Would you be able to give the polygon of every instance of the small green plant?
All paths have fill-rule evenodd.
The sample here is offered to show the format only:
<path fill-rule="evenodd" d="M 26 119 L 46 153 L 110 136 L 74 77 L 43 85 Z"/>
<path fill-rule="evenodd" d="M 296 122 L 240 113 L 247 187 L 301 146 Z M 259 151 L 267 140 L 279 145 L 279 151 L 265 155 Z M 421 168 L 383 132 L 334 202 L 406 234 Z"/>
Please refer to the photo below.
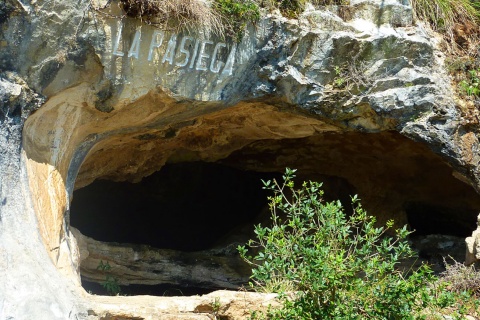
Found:
<path fill-rule="evenodd" d="M 220 298 L 219 297 L 215 297 L 213 303 L 212 301 L 211 306 L 213 311 L 213 315 L 215 316 L 215 318 L 217 317 L 220 310 L 221 306 Z"/>
<path fill-rule="evenodd" d="M 307 1 L 305 0 L 282 0 L 280 1 L 279 2 L 279 8 L 283 15 L 284 15 L 291 18 L 297 17 L 298 15 L 304 11 Z"/>
<path fill-rule="evenodd" d="M 353 60 L 340 66 L 336 65 L 333 69 L 334 75 L 331 86 L 334 89 L 338 91 L 342 91 L 346 92 L 351 95 L 355 95 L 362 94 L 372 85 L 376 77 L 372 76 L 367 76 L 367 71 L 368 69 L 366 61 L 358 61 L 354 58 Z"/>
<path fill-rule="evenodd" d="M 121 289 L 117 278 L 113 277 L 110 273 L 111 267 L 108 261 L 104 263 L 102 259 L 97 267 L 97 270 L 103 271 L 105 274 L 105 281 L 102 282 L 102 286 L 106 289 L 107 293 L 108 293 L 112 295 L 118 295 L 121 291 Z"/>
<path fill-rule="evenodd" d="M 254 23 L 260 19 L 260 12 L 258 4 L 252 0 L 214 0 L 214 9 L 223 17 L 223 19 L 226 31 L 226 35 L 232 36 L 236 41 L 240 41 L 244 31 L 248 23 Z"/>
<path fill-rule="evenodd" d="M 462 80 L 459 84 L 461 90 L 468 96 L 472 96 L 479 97 L 480 95 L 480 79 L 479 77 L 480 73 L 480 69 L 476 70 L 469 70 L 468 80 Z"/>
<path fill-rule="evenodd" d="M 322 197 L 321 184 L 316 182 L 304 182 L 299 190 L 294 188 L 295 170 L 287 168 L 281 184 L 275 180 L 263 182 L 266 189 L 273 191 L 274 195 L 269 198 L 272 215 L 272 226 L 266 227 L 258 225 L 254 228 L 258 239 L 248 241 L 248 249 L 244 246 L 237 247 L 241 256 L 253 266 L 251 286 L 258 290 L 266 290 L 280 293 L 283 309 L 270 311 L 268 318 L 279 319 L 410 319 L 413 312 L 421 308 L 421 295 L 426 286 L 433 278 L 431 270 L 425 265 L 407 274 L 396 269 L 400 260 L 415 255 L 406 239 L 410 232 L 404 227 L 394 230 L 394 236 L 387 236 L 386 232 L 394 227 L 393 221 L 388 221 L 386 227 L 377 227 L 375 218 L 366 214 L 355 195 L 352 199 L 354 209 L 352 216 L 347 216 L 340 202 L 323 202 Z M 254 257 L 249 255 L 249 249 L 259 250 Z M 285 221 L 280 218 L 283 214 Z"/>
<path fill-rule="evenodd" d="M 346 84 L 345 72 L 339 66 L 335 66 L 334 68 L 335 74 L 334 83 L 334 87 L 339 88 L 344 88 Z"/>

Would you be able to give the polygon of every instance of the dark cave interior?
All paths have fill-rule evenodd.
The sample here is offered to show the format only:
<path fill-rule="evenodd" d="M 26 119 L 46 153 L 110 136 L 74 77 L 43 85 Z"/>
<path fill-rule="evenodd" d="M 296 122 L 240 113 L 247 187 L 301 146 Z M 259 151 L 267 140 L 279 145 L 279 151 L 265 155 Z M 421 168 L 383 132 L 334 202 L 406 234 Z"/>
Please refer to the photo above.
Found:
<path fill-rule="evenodd" d="M 149 245 L 153 247 L 185 251 L 195 251 L 207 249 L 229 233 L 235 226 L 251 222 L 267 204 L 267 192 L 262 189 L 261 179 L 268 180 L 279 176 L 278 174 L 260 173 L 235 169 L 220 165 L 202 162 L 167 165 L 159 171 L 137 183 L 98 180 L 86 187 L 75 191 L 71 207 L 71 225 L 81 230 L 83 234 L 100 241 Z"/>

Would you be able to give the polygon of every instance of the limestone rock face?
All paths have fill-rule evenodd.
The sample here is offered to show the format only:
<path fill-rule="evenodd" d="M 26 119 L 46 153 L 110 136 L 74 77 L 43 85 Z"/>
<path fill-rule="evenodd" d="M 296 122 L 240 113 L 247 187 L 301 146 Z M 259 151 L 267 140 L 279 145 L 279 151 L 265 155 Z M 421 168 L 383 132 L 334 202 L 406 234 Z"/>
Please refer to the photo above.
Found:
<path fill-rule="evenodd" d="M 249 26 L 240 42 L 206 33 L 165 30 L 125 16 L 117 0 L 5 0 L 0 7 L 0 189 L 0 319 L 147 319 L 156 309 L 135 309 L 136 299 L 94 297 L 86 294 L 79 284 L 82 277 L 95 280 L 95 264 L 102 258 L 125 264 L 125 268 L 140 267 L 122 253 L 115 257 L 113 248 L 75 234 L 70 227 L 70 207 L 76 191 L 99 179 L 137 183 L 168 164 L 202 161 L 258 172 L 282 172 L 285 166 L 295 167 L 307 178 L 321 178 L 331 181 L 331 190 L 359 192 L 365 207 L 382 221 L 394 218 L 400 224 L 407 223 L 424 234 L 443 233 L 463 236 L 475 220 L 480 207 L 480 183 L 478 127 L 478 110 L 457 103 L 437 40 L 421 23 L 413 21 L 411 7 L 403 1 L 351 1 L 349 8 L 309 8 L 296 21 L 264 12 L 261 21 Z M 164 310 L 161 319 L 180 319 L 179 312 L 194 312 L 209 298 L 194 297 L 188 306 Z M 191 262 L 181 273 L 198 269 L 211 273 L 231 274 L 232 261 L 212 270 Z M 155 262 L 142 264 L 141 281 L 164 281 L 155 276 Z M 224 288 L 234 288 L 246 278 L 243 272 L 214 284 Z M 252 295 L 249 303 L 260 305 L 271 296 Z M 147 298 L 146 306 L 164 303 L 164 299 Z M 226 319 L 243 318 L 242 313 L 225 313 Z M 145 255 L 156 256 L 163 248 L 157 248 Z M 119 244 L 128 253 L 132 246 Z M 131 212 L 133 222 L 137 213 L 134 207 Z"/>
<path fill-rule="evenodd" d="M 465 264 L 468 265 L 474 264 L 480 260 L 480 215 L 478 216 L 477 225 L 477 229 L 473 231 L 471 236 L 466 238 L 465 240 L 466 244 L 466 251 Z"/>

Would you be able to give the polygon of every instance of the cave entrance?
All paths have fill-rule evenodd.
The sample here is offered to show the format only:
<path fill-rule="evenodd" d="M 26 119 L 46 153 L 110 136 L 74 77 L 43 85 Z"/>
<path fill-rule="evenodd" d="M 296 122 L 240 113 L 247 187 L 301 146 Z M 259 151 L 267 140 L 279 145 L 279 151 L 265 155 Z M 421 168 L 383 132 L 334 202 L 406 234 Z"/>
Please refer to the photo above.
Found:
<path fill-rule="evenodd" d="M 299 182 L 309 180 L 322 182 L 326 201 L 340 199 L 346 210 L 350 208 L 350 195 L 358 194 L 364 208 L 382 224 L 393 218 L 399 227 L 407 224 L 422 245 L 424 237 L 440 234 L 452 237 L 461 245 L 474 227 L 480 204 L 480 198 L 473 188 L 455 177 L 452 168 L 425 146 L 393 132 L 370 134 L 354 132 L 337 133 L 326 132 L 304 138 L 254 140 L 215 162 L 201 162 L 202 156 L 178 147 L 169 154 L 169 162 L 158 171 L 136 183 L 99 180 L 75 191 L 71 208 L 71 225 L 81 231 L 76 237 L 82 253 L 81 274 L 85 288 L 102 294 L 100 285 L 106 276 L 96 269 L 101 261 L 110 261 L 124 293 L 166 295 L 199 294 L 220 289 L 237 289 L 249 282 L 250 268 L 239 258 L 236 247 L 255 237 L 252 225 L 268 223 L 270 214 L 267 203 L 267 194 L 262 188 L 261 180 L 280 179 L 285 167 L 296 168 Z M 121 168 L 109 174 L 112 180 L 123 180 Z M 150 159 L 155 159 L 166 150 L 159 147 L 157 155 L 155 149 L 150 150 Z M 426 252 L 425 256 L 432 256 L 433 248 L 418 247 L 419 252 Z M 91 157 L 88 169 L 98 155 L 101 160 L 103 151 L 99 149 L 98 154 Z M 465 248 L 455 249 L 462 258 Z M 125 175 L 132 172 L 130 166 L 126 167 Z M 187 156 L 195 160 L 183 162 Z M 435 245 L 442 241 L 435 238 Z"/>
<path fill-rule="evenodd" d="M 74 192 L 74 199 L 71 206 L 71 225 L 82 231 L 84 235 L 100 241 L 149 245 L 158 248 L 186 251 L 198 251 L 208 249 L 223 238 L 237 226 L 251 222 L 267 204 L 267 194 L 262 188 L 261 179 L 271 179 L 275 175 L 240 170 L 216 164 L 201 162 L 166 165 L 159 171 L 143 179 L 138 183 L 98 180 L 86 187 Z"/>
<path fill-rule="evenodd" d="M 118 280 L 123 294 L 136 295 L 183 295 L 202 294 L 221 289 L 237 289 L 248 284 L 251 268 L 239 258 L 236 247 L 255 237 L 253 225 L 260 223 L 267 225 L 271 218 L 267 198 L 270 192 L 262 189 L 262 180 L 281 179 L 281 173 L 243 170 L 217 163 L 189 162 L 165 165 L 161 170 L 143 179 L 138 183 L 97 180 L 91 184 L 75 191 L 71 207 L 71 226 L 79 230 L 76 235 L 81 251 L 88 251 L 88 256 L 81 264 L 82 284 L 86 290 L 98 294 L 108 294 L 103 285 L 107 276 Z M 343 178 L 313 175 L 312 178 L 323 181 L 326 200 L 341 199 L 342 203 L 347 203 L 356 190 Z M 97 269 L 106 260 L 111 268 L 107 273 Z"/>
<path fill-rule="evenodd" d="M 236 245 L 247 242 L 249 234 L 242 229 L 253 229 L 254 220 L 267 208 L 267 192 L 262 189 L 261 179 L 278 178 L 278 174 L 256 172 L 236 169 L 218 164 L 202 162 L 167 164 L 159 171 L 143 179 L 138 183 L 98 180 L 87 186 L 75 191 L 71 207 L 71 226 L 79 230 L 85 237 L 90 255 L 98 255 L 89 264 L 82 263 L 82 281 L 85 288 L 91 292 L 103 294 L 106 290 L 97 282 L 102 282 L 102 275 L 95 275 L 95 264 L 106 261 L 118 268 L 129 268 L 130 278 L 124 280 L 121 292 L 129 294 L 174 295 L 200 294 L 223 288 L 222 281 L 210 281 L 197 278 L 189 281 L 189 273 L 207 271 L 195 269 L 195 260 L 210 261 L 214 267 L 204 266 L 211 273 L 218 272 L 218 277 L 232 277 L 223 281 L 231 284 L 226 288 L 235 288 L 248 283 L 248 269 L 239 258 L 236 252 Z M 172 271 L 158 270 L 148 265 L 149 261 L 153 264 L 156 258 L 171 260 L 162 267 L 174 268 L 178 265 L 187 265 L 183 276 Z M 126 256 L 130 253 L 147 256 L 141 265 L 135 265 L 135 257 L 130 261 L 115 261 L 115 253 Z M 172 278 L 164 283 L 165 277 L 156 278 L 155 273 L 172 273 Z M 117 278 L 123 278 L 122 270 L 118 270 Z M 136 282 L 134 277 L 144 277 Z M 225 266 L 229 259 L 231 266 Z M 216 254 L 216 259 L 209 259 Z"/>

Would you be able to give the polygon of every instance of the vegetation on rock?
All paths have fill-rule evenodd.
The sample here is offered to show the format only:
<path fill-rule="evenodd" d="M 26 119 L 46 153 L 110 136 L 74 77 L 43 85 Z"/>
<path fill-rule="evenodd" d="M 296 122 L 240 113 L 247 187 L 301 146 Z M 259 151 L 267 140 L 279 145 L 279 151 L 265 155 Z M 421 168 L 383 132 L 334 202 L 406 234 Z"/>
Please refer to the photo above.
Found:
<path fill-rule="evenodd" d="M 248 23 L 254 23 L 259 20 L 261 7 L 270 11 L 278 9 L 286 17 L 295 18 L 304 11 L 307 4 L 307 0 L 214 0 L 210 2 L 198 0 L 119 0 L 121 5 L 127 16 L 140 19 L 146 23 L 156 25 L 164 29 L 171 30 L 193 32 L 200 30 L 208 34 L 212 33 L 222 37 L 229 36 L 239 41 Z M 316 0 L 312 3 L 319 6 L 334 5 L 348 5 L 349 0 Z M 97 11 L 105 8 L 95 7 L 91 2 L 90 7 Z"/>
<path fill-rule="evenodd" d="M 468 78 L 466 80 L 462 80 L 459 84 L 462 91 L 468 96 L 472 96 L 479 97 L 480 95 L 480 81 L 479 76 L 480 70 L 469 70 L 468 74 L 469 74 Z"/>
<path fill-rule="evenodd" d="M 103 271 L 105 275 L 105 279 L 102 283 L 102 285 L 109 295 L 118 295 L 121 291 L 120 284 L 119 286 L 118 279 L 110 274 L 111 267 L 108 261 L 104 263 L 101 259 L 98 266 L 97 265 L 97 270 Z"/>
<path fill-rule="evenodd" d="M 479 53 L 478 48 L 480 44 L 480 3 L 476 0 L 412 0 L 411 3 L 415 18 L 429 24 L 432 29 L 442 35 L 444 40 L 442 44 L 444 50 L 447 54 L 447 68 L 453 79 L 454 86 L 457 90 L 458 95 L 463 101 L 458 105 L 465 123 L 478 122 L 476 114 L 480 108 L 480 101 L 478 98 L 480 94 L 478 75 L 480 64 Z"/>
<path fill-rule="evenodd" d="M 259 7 L 255 1 L 251 0 L 240 1 L 236 0 L 214 0 L 214 9 L 222 16 L 222 20 L 224 24 L 226 35 L 232 36 L 239 42 L 248 23 L 253 23 L 259 20 L 260 16 L 260 12 Z"/>
<path fill-rule="evenodd" d="M 475 40 L 478 36 L 478 24 L 480 16 L 480 7 L 476 1 L 466 0 L 412 0 L 411 2 L 415 17 L 420 20 L 427 22 L 431 26 L 433 30 L 438 32 L 446 36 L 452 46 L 456 49 L 461 49 L 455 45 L 459 40 L 462 41 L 461 37 L 465 37 L 470 40 Z"/>
<path fill-rule="evenodd" d="M 224 27 L 222 17 L 218 12 L 214 10 L 205 1 L 191 0 L 120 0 L 122 7 L 128 16 L 141 19 L 147 23 L 157 25 L 165 29 L 171 29 L 192 32 L 199 28 L 207 33 L 213 33 L 219 35 L 224 34 Z"/>

